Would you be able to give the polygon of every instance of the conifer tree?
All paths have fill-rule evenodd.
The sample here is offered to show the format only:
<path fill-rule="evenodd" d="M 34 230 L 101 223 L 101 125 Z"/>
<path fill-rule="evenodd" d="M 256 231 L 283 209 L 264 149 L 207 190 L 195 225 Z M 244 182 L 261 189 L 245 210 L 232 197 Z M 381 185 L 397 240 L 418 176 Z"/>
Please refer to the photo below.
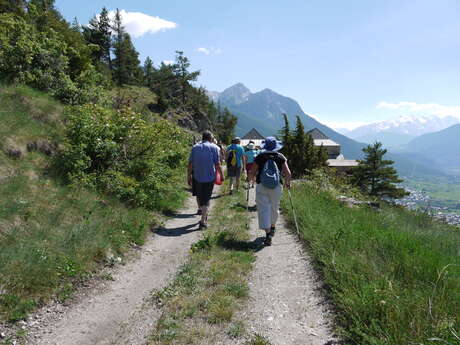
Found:
<path fill-rule="evenodd" d="M 155 70 L 153 62 L 150 57 L 147 57 L 144 63 L 143 70 L 144 77 L 143 80 L 144 80 L 143 84 L 147 87 L 151 89 L 154 87 L 155 74 Z"/>
<path fill-rule="evenodd" d="M 182 105 L 185 105 L 187 102 L 187 96 L 189 88 L 191 87 L 190 82 L 195 81 L 200 73 L 199 71 L 189 72 L 190 63 L 187 57 L 185 57 L 182 51 L 176 51 L 176 58 L 175 63 L 173 66 L 173 71 L 177 79 L 177 92 Z"/>
<path fill-rule="evenodd" d="M 15 13 L 20 15 L 24 14 L 25 4 L 24 0 L 0 0 L 0 13 Z"/>
<path fill-rule="evenodd" d="M 316 168 L 320 168 L 327 167 L 328 165 L 327 160 L 329 159 L 327 149 L 322 145 L 318 148 L 316 148 Z"/>
<path fill-rule="evenodd" d="M 395 185 L 404 181 L 399 178 L 396 170 L 391 166 L 394 162 L 390 160 L 386 160 L 382 157 L 386 154 L 387 150 L 382 148 L 382 144 L 376 141 L 373 145 L 369 145 L 362 149 L 365 154 L 364 159 L 359 161 L 359 165 L 355 170 L 353 176 L 354 182 L 364 191 L 370 195 L 381 197 L 400 198 L 408 194 L 403 188 L 399 188 Z"/>
<path fill-rule="evenodd" d="M 307 168 L 306 154 L 307 146 L 307 139 L 303 123 L 301 121 L 299 115 L 296 118 L 296 128 L 294 131 L 292 138 L 292 159 L 291 157 L 292 171 L 294 176 L 298 177 L 302 176 Z"/>
<path fill-rule="evenodd" d="M 141 76 L 140 62 L 138 58 L 138 53 L 135 49 L 132 43 L 130 35 L 126 32 L 122 22 L 121 12 L 118 8 L 115 15 L 113 29 L 115 33 L 114 45 L 114 53 L 115 57 L 113 61 L 113 71 L 114 79 L 117 85 L 120 86 L 128 84 L 139 84 Z"/>
<path fill-rule="evenodd" d="M 283 115 L 284 125 L 282 128 L 279 132 L 279 135 L 283 143 L 283 147 L 281 151 L 286 157 L 290 158 L 291 156 L 292 146 L 291 148 L 292 142 L 291 133 L 290 128 L 289 121 L 286 114 L 284 112 Z"/>

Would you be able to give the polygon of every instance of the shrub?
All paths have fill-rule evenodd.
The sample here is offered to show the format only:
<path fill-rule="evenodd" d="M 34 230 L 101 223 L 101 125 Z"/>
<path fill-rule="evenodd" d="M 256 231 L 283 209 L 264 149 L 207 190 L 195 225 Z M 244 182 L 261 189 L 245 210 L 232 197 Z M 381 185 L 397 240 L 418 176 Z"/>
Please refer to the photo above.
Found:
<path fill-rule="evenodd" d="M 143 120 L 141 115 L 127 108 L 123 108 L 115 111 L 96 105 L 86 105 L 70 107 L 68 111 L 68 123 L 64 148 L 59 159 L 59 164 L 65 171 L 69 180 L 108 192 L 123 201 L 152 209 L 169 209 L 169 201 L 177 200 L 178 194 L 177 181 L 184 169 L 188 149 L 185 143 L 189 142 L 184 131 L 164 120 L 150 124 Z"/>

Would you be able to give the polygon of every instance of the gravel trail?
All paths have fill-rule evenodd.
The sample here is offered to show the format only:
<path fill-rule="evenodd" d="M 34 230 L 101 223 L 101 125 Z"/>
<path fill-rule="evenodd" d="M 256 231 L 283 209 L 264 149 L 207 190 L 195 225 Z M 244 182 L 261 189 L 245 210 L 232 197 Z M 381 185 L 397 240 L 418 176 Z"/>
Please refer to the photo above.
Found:
<path fill-rule="evenodd" d="M 201 232 L 197 231 L 199 217 L 194 215 L 196 211 L 196 202 L 194 198 L 188 198 L 184 209 L 161 228 L 155 230 L 155 235 L 150 237 L 140 251 L 139 257 L 118 268 L 112 273 L 113 281 L 105 283 L 103 288 L 94 289 L 87 292 L 67 309 L 54 311 L 47 315 L 46 311 L 39 313 L 35 316 L 36 320 L 28 330 L 33 339 L 28 344 L 47 345 L 73 345 L 144 344 L 147 337 L 152 330 L 161 314 L 160 310 L 149 302 L 149 297 L 152 291 L 167 286 L 172 280 L 181 264 L 185 263 L 191 244 L 199 239 Z"/>
<path fill-rule="evenodd" d="M 337 340 L 332 333 L 332 315 L 327 302 L 320 291 L 322 286 L 312 266 L 311 261 L 304 252 L 296 237 L 287 228 L 282 214 L 276 225 L 276 232 L 272 246 L 263 248 L 257 252 L 257 258 L 249 281 L 250 293 L 249 302 L 235 319 L 244 320 L 249 335 L 259 334 L 269 340 L 271 345 L 315 345 L 336 344 Z M 266 233 L 258 229 L 257 212 L 253 212 L 250 228 L 251 238 L 260 242 Z M 246 340 L 229 339 L 223 343 L 230 344 L 240 344 Z M 251 189 L 250 206 L 254 205 L 255 191 Z"/>

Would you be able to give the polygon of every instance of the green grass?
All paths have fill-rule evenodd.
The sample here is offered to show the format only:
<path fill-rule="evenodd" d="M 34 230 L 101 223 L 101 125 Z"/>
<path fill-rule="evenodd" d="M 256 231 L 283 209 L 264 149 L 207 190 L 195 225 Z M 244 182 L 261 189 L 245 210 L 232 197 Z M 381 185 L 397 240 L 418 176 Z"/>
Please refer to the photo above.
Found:
<path fill-rule="evenodd" d="M 52 158 L 38 152 L 27 152 L 27 143 L 36 140 L 45 140 L 60 143 L 64 130 L 63 106 L 46 95 L 26 87 L 0 87 L 0 200 L 0 320 L 16 321 L 24 318 L 31 312 L 51 298 L 68 299 L 82 280 L 88 279 L 109 256 L 123 256 L 132 244 L 142 244 L 152 224 L 160 221 L 160 215 L 141 208 L 129 207 L 108 196 L 79 188 L 64 185 L 52 169 Z M 178 194 L 173 196 L 175 200 L 167 209 L 180 207 L 186 193 L 178 187 Z M 9 147 L 22 149 L 23 155 L 21 159 L 11 159 L 5 152 Z M 178 179 L 183 171 L 178 171 L 174 178 Z"/>
<path fill-rule="evenodd" d="M 352 209 L 345 207 L 328 193 L 317 189 L 312 184 L 299 184 L 292 193 L 303 239 L 315 259 L 337 309 L 337 319 L 345 338 L 352 344 L 458 344 L 460 329 L 460 230 L 433 220 L 424 214 L 411 212 L 403 208 L 386 206 L 377 212 L 367 208 Z M 285 199 L 281 205 L 292 222 L 292 213 L 289 201 Z"/>
<path fill-rule="evenodd" d="M 245 333 L 244 324 L 234 320 L 235 313 L 248 296 L 249 290 L 247 283 L 247 278 L 255 258 L 253 243 L 249 242 L 249 238 L 246 226 L 248 218 L 245 208 L 241 206 L 245 203 L 244 195 L 241 191 L 237 195 L 221 197 L 216 203 L 210 223 L 210 228 L 204 233 L 204 238 L 192 246 L 190 259 L 182 268 L 173 283 L 166 288 L 154 294 L 154 299 L 164 308 L 163 314 L 148 344 L 213 344 L 214 335 L 222 331 L 232 337 L 242 337 Z"/>

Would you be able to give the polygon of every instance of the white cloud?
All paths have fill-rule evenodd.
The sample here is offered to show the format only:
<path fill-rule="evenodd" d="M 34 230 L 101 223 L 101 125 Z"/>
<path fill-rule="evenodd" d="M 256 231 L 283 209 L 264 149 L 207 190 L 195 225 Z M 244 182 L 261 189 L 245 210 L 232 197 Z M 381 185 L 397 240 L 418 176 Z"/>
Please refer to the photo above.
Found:
<path fill-rule="evenodd" d="M 163 60 L 162 63 L 166 65 L 170 65 L 174 64 L 174 61 L 170 60 Z"/>
<path fill-rule="evenodd" d="M 209 48 L 204 47 L 200 47 L 196 49 L 197 52 L 202 53 L 206 55 L 218 55 L 222 53 L 222 49 L 220 48 L 211 47 Z"/>
<path fill-rule="evenodd" d="M 197 52 L 204 53 L 206 55 L 210 55 L 210 53 L 211 53 L 209 49 L 202 47 L 198 48 L 197 47 Z"/>
<path fill-rule="evenodd" d="M 427 103 L 405 102 L 399 102 L 395 103 L 387 102 L 382 101 L 384 102 L 379 102 L 376 106 L 377 109 L 387 109 L 397 111 L 402 111 L 416 114 L 425 115 L 435 115 L 441 117 L 451 116 L 455 117 L 460 118 L 460 106 L 447 106 L 434 103 Z"/>
<path fill-rule="evenodd" d="M 162 19 L 157 16 L 156 17 L 152 16 L 139 12 L 128 12 L 124 10 L 120 10 L 121 15 L 123 24 L 125 27 L 127 32 L 134 37 L 137 38 L 149 33 L 152 34 L 170 29 L 173 29 L 177 27 L 176 23 Z M 115 15 L 115 11 L 109 11 L 109 17 L 113 19 Z"/>

